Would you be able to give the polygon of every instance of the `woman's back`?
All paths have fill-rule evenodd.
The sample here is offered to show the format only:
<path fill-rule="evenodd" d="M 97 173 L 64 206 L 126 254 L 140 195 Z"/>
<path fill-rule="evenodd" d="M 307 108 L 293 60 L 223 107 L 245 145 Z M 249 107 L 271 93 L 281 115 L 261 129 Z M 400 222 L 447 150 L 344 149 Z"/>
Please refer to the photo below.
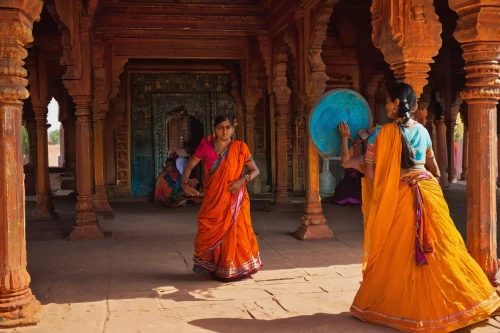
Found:
<path fill-rule="evenodd" d="M 416 166 L 420 166 L 425 164 L 426 158 L 432 150 L 432 144 L 430 136 L 426 128 L 421 124 L 415 121 L 408 126 L 404 126 L 404 132 L 412 149 Z"/>
<path fill-rule="evenodd" d="M 411 121 L 410 125 L 403 126 L 404 133 L 407 138 L 412 150 L 415 163 L 415 167 L 407 170 L 402 170 L 402 172 L 412 170 L 412 169 L 419 170 L 424 169 L 427 158 L 430 158 L 434 156 L 432 149 L 432 144 L 430 136 L 426 128 L 416 121 Z M 378 126 L 368 141 L 367 154 L 364 160 L 368 159 L 368 162 L 375 160 L 375 146 L 380 144 L 385 145 L 391 144 L 388 142 L 380 142 L 377 139 L 382 126 Z M 396 123 L 390 123 L 383 126 L 385 126 L 394 126 Z"/>

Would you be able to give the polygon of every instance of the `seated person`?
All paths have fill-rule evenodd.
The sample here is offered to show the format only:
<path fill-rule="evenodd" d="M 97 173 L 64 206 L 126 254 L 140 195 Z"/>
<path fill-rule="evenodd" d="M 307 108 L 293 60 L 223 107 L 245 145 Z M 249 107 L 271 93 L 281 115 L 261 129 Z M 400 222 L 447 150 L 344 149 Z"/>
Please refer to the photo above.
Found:
<path fill-rule="evenodd" d="M 197 193 L 192 193 L 189 195 L 182 190 L 181 185 L 181 174 L 176 167 L 176 161 L 172 158 L 168 158 L 166 161 L 165 167 L 162 172 L 157 178 L 156 187 L 154 195 L 154 200 L 157 201 L 164 202 L 167 207 L 180 207 L 185 206 L 189 203 L 193 204 L 197 204 L 201 203 L 201 196 L 192 196 Z M 199 181 L 196 179 L 191 179 L 189 185 L 191 188 L 195 188 L 199 185 Z"/>

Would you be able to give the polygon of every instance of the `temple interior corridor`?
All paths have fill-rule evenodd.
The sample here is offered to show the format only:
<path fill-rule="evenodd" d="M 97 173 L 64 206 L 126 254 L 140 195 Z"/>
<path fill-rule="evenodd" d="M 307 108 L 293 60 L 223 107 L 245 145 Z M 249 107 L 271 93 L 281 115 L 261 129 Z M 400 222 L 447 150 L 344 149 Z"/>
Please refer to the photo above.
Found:
<path fill-rule="evenodd" d="M 222 333 L 237 332 L 390 332 L 394 330 L 366 324 L 354 319 L 348 311 L 361 280 L 362 220 L 359 206 L 335 206 L 326 200 L 324 206 L 326 218 L 331 229 L 335 231 L 334 238 L 305 242 L 296 239 L 291 236 L 304 205 L 297 201 L 296 211 L 282 212 L 267 212 L 264 208 L 271 195 L 260 195 L 252 200 L 252 217 L 265 267 L 250 279 L 226 284 L 203 278 L 191 272 L 192 264 L 193 241 L 196 233 L 196 216 L 198 207 L 171 209 L 145 201 L 121 199 L 111 203 L 116 213 L 115 221 L 103 220 L 104 241 L 71 242 L 66 239 L 73 224 L 72 215 L 75 199 L 71 197 L 55 197 L 62 218 L 56 222 L 27 222 L 28 267 L 32 278 L 31 287 L 42 304 L 41 320 L 38 326 L 0 330 L 4 333 L 141 332 L 218 332 Z M 453 218 L 461 233 L 465 235 L 465 185 L 457 184 L 445 190 Z M 491 318 L 490 323 L 473 326 L 472 332 L 498 332 L 500 323 Z M 35 203 L 28 197 L 26 211 L 31 211 Z M 469 328 L 458 332 L 471 332 Z"/>

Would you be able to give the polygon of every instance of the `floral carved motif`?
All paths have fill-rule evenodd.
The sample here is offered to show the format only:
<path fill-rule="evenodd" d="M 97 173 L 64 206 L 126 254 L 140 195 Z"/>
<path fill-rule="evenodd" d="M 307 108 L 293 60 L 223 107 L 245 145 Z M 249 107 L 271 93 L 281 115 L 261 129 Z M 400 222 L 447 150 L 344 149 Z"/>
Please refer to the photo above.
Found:
<path fill-rule="evenodd" d="M 435 13 L 432 0 L 374 0 L 371 7 L 373 32 L 372 37 L 375 46 L 380 49 L 384 56 L 385 61 L 389 64 L 396 78 L 413 86 L 418 96 L 423 92 L 423 88 L 427 83 L 427 79 L 430 68 L 429 64 L 433 62 L 433 57 L 437 55 L 442 43 L 440 34 L 442 30 L 441 24 L 438 17 Z"/>

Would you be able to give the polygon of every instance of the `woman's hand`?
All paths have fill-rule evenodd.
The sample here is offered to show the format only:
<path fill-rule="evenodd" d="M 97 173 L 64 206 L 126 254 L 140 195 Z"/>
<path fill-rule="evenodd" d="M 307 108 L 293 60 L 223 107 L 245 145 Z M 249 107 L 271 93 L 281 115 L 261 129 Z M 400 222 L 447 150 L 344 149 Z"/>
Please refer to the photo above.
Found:
<path fill-rule="evenodd" d="M 341 122 L 338 127 L 340 134 L 343 138 L 348 138 L 352 135 L 350 135 L 350 130 L 346 122 Z"/>
<path fill-rule="evenodd" d="M 237 194 L 238 190 L 243 186 L 245 185 L 245 179 L 238 179 L 230 186 L 229 191 L 234 194 Z"/>

